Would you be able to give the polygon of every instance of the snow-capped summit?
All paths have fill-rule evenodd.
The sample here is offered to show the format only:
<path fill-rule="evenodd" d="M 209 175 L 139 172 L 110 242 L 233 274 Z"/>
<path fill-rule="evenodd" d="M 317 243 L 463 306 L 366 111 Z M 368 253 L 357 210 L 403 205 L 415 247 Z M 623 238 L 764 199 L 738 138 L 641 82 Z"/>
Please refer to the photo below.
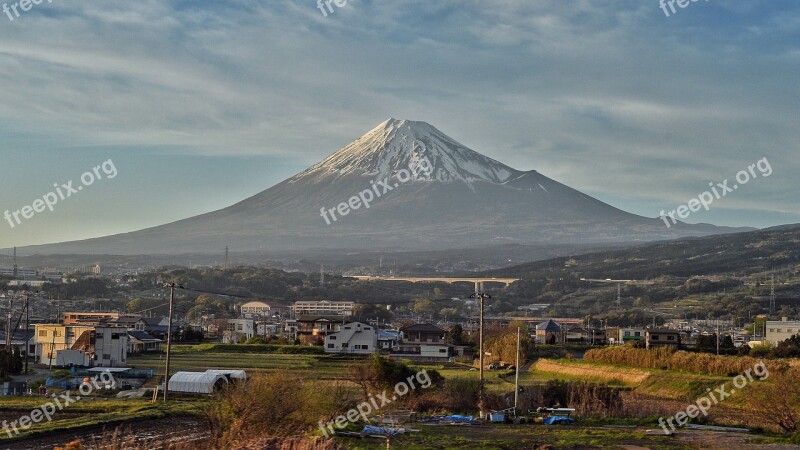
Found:
<path fill-rule="evenodd" d="M 338 178 L 353 174 L 373 178 L 383 178 L 389 176 L 399 170 L 417 166 L 422 158 L 427 158 L 433 168 L 429 174 L 419 174 L 419 178 L 444 182 L 462 181 L 470 184 L 475 181 L 480 180 L 496 184 L 501 184 L 523 173 L 470 149 L 451 138 L 426 122 L 396 119 L 392 118 L 385 121 L 348 145 L 291 179 L 295 181 L 304 178 Z"/>

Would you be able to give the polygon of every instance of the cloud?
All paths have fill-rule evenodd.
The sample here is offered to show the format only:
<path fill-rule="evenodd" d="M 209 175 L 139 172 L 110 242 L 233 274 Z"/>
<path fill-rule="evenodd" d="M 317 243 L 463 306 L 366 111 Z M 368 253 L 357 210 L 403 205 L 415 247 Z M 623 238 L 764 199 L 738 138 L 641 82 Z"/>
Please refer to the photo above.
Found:
<path fill-rule="evenodd" d="M 798 212 L 797 157 L 798 82 L 800 11 L 792 1 L 696 2 L 667 19 L 655 1 L 502 1 L 353 0 L 324 18 L 312 0 L 245 2 L 161 1 L 70 3 L 57 0 L 39 5 L 13 22 L 0 22 L 1 152 L 24 151 L 26 146 L 65 148 L 126 147 L 168 154 L 192 156 L 290 158 L 300 166 L 312 164 L 389 117 L 425 120 L 472 148 L 521 169 L 535 169 L 572 187 L 621 200 L 616 206 L 650 216 L 678 201 L 683 202 L 709 181 L 723 178 L 766 155 L 777 169 L 773 177 L 731 200 L 731 207 Z"/>

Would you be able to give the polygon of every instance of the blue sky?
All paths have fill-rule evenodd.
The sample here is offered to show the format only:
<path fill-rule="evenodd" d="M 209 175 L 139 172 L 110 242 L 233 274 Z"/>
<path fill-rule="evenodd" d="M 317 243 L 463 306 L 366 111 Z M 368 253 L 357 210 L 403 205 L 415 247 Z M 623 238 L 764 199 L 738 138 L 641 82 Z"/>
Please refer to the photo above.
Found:
<path fill-rule="evenodd" d="M 694 213 L 686 221 L 757 227 L 800 222 L 798 167 L 800 140 L 800 4 L 790 0 L 739 1 L 699 0 L 667 17 L 656 0 L 606 1 L 351 0 L 324 18 L 314 1 L 138 1 L 74 2 L 55 0 L 37 5 L 12 21 L 0 14 L 0 213 L 16 210 L 111 158 L 119 175 L 96 183 L 12 228 L 0 221 L 0 247 L 71 240 L 142 229 L 228 206 L 297 173 L 390 117 L 427 121 L 469 147 L 523 171 L 532 169 L 628 211 L 651 217 L 674 208 L 766 156 L 774 170 L 712 204 L 711 211 Z"/>

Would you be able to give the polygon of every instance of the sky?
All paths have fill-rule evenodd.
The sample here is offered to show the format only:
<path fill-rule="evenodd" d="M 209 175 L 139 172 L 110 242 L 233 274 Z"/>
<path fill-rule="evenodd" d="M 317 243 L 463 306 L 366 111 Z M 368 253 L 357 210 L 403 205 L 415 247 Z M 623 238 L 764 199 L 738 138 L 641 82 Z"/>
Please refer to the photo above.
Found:
<path fill-rule="evenodd" d="M 800 4 L 794 0 L 729 1 L 703 0 L 661 9 L 658 0 L 497 0 L 350 0 L 323 13 L 316 0 L 222 1 L 51 1 L 20 10 L 0 14 L 0 215 L 29 206 L 40 211 L 0 220 L 0 248 L 87 238 L 143 229 L 229 206 L 296 174 L 390 118 L 426 121 L 468 147 L 520 170 L 534 170 L 627 211 L 652 218 L 674 209 L 726 179 L 738 188 L 687 218 L 686 222 L 761 227 L 800 222 L 800 125 Z M 735 175 L 760 161 L 743 184 L 736 183 Z"/>

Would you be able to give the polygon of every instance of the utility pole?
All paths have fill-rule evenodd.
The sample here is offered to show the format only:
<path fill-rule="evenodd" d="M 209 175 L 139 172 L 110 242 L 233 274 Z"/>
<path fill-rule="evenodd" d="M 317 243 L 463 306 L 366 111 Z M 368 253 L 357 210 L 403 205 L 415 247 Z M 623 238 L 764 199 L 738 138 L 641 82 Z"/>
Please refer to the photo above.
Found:
<path fill-rule="evenodd" d="M 475 292 L 469 297 L 479 299 L 480 311 L 479 338 L 479 401 L 478 405 L 482 415 L 484 407 L 484 350 L 483 345 L 484 323 L 484 307 L 486 298 L 491 298 L 491 296 L 482 292 L 482 283 L 477 281 L 475 283 Z"/>
<path fill-rule="evenodd" d="M 773 314 L 775 310 L 776 305 L 775 304 L 775 299 L 774 278 L 774 269 L 773 272 L 771 276 L 770 299 L 770 314 Z"/>
<path fill-rule="evenodd" d="M 168 396 L 168 387 L 170 367 L 171 344 L 172 338 L 173 309 L 174 301 L 174 291 L 176 286 L 183 289 L 183 285 L 177 285 L 174 283 L 168 283 L 163 286 L 170 288 L 170 295 L 168 319 L 167 336 L 167 345 L 166 362 L 164 382 L 165 384 L 163 395 L 163 399 L 166 403 Z"/>
<path fill-rule="evenodd" d="M 28 372 L 28 363 L 30 346 L 29 341 L 28 335 L 29 327 L 29 296 L 26 294 L 25 299 L 26 323 L 24 336 L 25 342 L 25 346 L 26 352 L 25 350 L 24 372 L 27 376 Z"/>
<path fill-rule="evenodd" d="M 516 361 L 516 365 L 515 382 L 514 405 L 514 413 L 516 418 L 516 412 L 518 405 L 519 383 L 520 358 L 520 329 L 518 326 L 517 333 L 517 338 Z"/>
<path fill-rule="evenodd" d="M 9 295 L 9 308 L 7 316 L 6 335 L 6 339 L 5 348 L 7 352 L 10 352 L 11 344 L 11 324 L 12 320 L 13 302 L 13 295 Z"/>

